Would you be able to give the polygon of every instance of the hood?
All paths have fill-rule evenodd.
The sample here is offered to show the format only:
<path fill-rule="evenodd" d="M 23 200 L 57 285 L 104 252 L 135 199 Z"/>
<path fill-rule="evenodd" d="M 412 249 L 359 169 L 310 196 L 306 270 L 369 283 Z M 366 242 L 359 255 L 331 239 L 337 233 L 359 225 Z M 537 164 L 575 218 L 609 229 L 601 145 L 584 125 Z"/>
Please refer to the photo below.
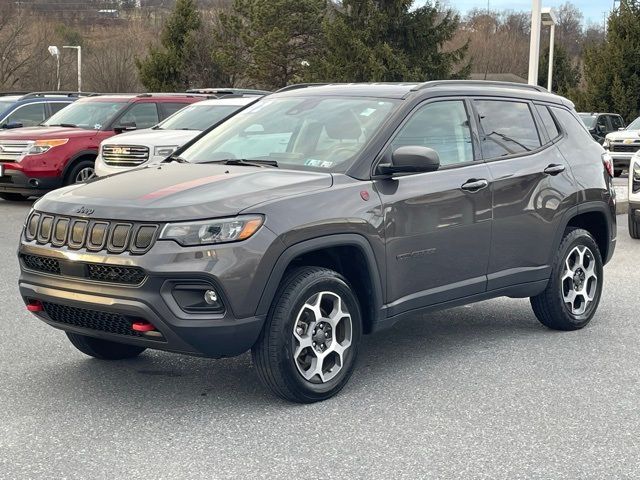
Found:
<path fill-rule="evenodd" d="M 640 131 L 635 129 L 633 130 L 624 130 L 620 131 L 612 132 L 606 135 L 606 138 L 613 141 L 621 141 L 625 139 L 631 139 L 635 140 L 640 139 Z"/>
<path fill-rule="evenodd" d="M 233 216 L 254 205 L 283 197 L 330 187 L 334 181 L 331 174 L 257 167 L 217 165 L 167 163 L 138 169 L 123 173 L 100 178 L 84 185 L 74 185 L 51 192 L 40 199 L 34 206 L 38 211 L 79 217 L 77 211 L 82 207 L 93 210 L 92 218 L 158 222 L 202 219 Z"/>
<path fill-rule="evenodd" d="M 89 130 L 80 128 L 52 127 L 42 126 L 40 127 L 26 127 L 15 129 L 11 129 L 0 132 L 0 140 L 33 140 L 61 138 L 69 138 L 91 136 L 95 134 L 96 130 Z"/>
<path fill-rule="evenodd" d="M 193 138 L 202 132 L 194 130 L 163 130 L 143 129 L 145 130 L 134 131 L 123 133 L 104 141 L 101 145 L 133 145 L 156 146 L 180 146 Z"/>

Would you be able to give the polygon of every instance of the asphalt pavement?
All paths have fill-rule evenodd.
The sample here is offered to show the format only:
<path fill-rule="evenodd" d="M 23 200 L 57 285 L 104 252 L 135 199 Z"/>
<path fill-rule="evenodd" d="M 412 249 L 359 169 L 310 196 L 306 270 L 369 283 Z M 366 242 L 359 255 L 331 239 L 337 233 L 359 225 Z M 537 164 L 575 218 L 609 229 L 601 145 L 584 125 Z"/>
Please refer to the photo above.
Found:
<path fill-rule="evenodd" d="M 527 300 L 497 299 L 416 318 L 364 339 L 359 365 L 343 393 L 321 404 L 302 406 L 279 401 L 260 385 L 248 354 L 232 359 L 212 360 L 148 351 L 131 361 L 103 362 L 86 357 L 71 346 L 64 334 L 43 324 L 25 311 L 16 289 L 18 269 L 15 253 L 21 224 L 30 203 L 10 204 L 0 201 L 0 310 L 0 479 L 187 479 L 302 478 L 309 479 L 406 478 L 567 479 L 640 478 L 640 331 L 639 326 L 640 242 L 629 239 L 625 217 L 618 216 L 619 238 L 616 254 L 605 270 L 606 283 L 601 307 L 591 324 L 580 332 L 551 332 L 536 321 Z"/>

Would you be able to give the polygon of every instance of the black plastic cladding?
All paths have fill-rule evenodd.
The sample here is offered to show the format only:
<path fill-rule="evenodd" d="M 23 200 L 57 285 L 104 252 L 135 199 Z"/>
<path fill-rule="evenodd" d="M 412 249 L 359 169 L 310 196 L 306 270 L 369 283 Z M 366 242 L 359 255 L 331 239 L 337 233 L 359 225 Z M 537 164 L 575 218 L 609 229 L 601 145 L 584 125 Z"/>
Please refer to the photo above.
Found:
<path fill-rule="evenodd" d="M 27 241 L 34 241 L 42 245 L 50 244 L 56 247 L 68 246 L 71 250 L 85 248 L 89 251 L 96 252 L 105 250 L 110 253 L 119 254 L 126 252 L 139 255 L 145 253 L 153 246 L 161 227 L 157 224 L 135 223 L 87 219 L 63 216 L 53 216 L 35 212 L 28 218 L 24 234 Z"/>

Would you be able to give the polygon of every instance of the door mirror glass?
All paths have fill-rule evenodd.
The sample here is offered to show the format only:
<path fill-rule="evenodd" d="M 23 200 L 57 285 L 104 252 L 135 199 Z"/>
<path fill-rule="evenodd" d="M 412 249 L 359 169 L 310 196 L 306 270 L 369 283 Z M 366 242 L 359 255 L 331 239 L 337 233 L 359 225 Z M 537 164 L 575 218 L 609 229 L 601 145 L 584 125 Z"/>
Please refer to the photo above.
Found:
<path fill-rule="evenodd" d="M 391 175 L 401 173 L 415 173 L 430 172 L 438 170 L 440 166 L 440 159 L 438 153 L 433 149 L 422 146 L 401 146 L 394 150 L 392 154 L 392 162 L 388 164 L 380 164 L 378 167 L 378 172 L 383 175 Z"/>

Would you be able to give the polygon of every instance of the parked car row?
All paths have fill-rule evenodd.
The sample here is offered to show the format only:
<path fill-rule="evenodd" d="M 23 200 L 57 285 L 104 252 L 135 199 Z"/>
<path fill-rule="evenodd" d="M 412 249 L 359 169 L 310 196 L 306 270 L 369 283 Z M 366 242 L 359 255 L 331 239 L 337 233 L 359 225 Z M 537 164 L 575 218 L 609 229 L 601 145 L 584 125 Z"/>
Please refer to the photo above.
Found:
<path fill-rule="evenodd" d="M 160 161 L 184 142 L 265 92 L 242 89 L 206 89 L 206 93 L 114 95 L 89 95 L 82 98 L 78 95 L 66 94 L 37 93 L 11 99 L 11 111 L 8 115 L 7 131 L 0 132 L 0 198 L 7 200 L 19 200 L 32 195 L 39 195 L 62 186 L 85 181 L 95 176 L 96 160 L 100 154 L 99 167 L 101 174 L 113 173 L 151 161 Z M 115 135 L 132 130 L 149 129 L 155 126 L 148 141 L 135 137 L 124 144 L 107 144 L 106 151 L 100 149 L 100 143 Z M 167 124 L 162 122 L 185 107 L 214 97 L 220 98 L 208 102 L 204 110 L 189 111 L 174 118 Z M 42 114 L 29 123 L 25 114 L 37 107 Z M 47 112 L 53 112 L 52 116 L 44 121 Z M 168 136 L 168 130 L 181 130 Z"/>
<path fill-rule="evenodd" d="M 13 94 L 9 93 L 4 93 L 0 94 L 0 129 L 11 129 L 39 125 L 51 116 L 70 104 L 82 96 L 94 95 L 89 93 L 67 92 L 54 91 L 56 92 L 42 92 L 20 93 Z"/>

